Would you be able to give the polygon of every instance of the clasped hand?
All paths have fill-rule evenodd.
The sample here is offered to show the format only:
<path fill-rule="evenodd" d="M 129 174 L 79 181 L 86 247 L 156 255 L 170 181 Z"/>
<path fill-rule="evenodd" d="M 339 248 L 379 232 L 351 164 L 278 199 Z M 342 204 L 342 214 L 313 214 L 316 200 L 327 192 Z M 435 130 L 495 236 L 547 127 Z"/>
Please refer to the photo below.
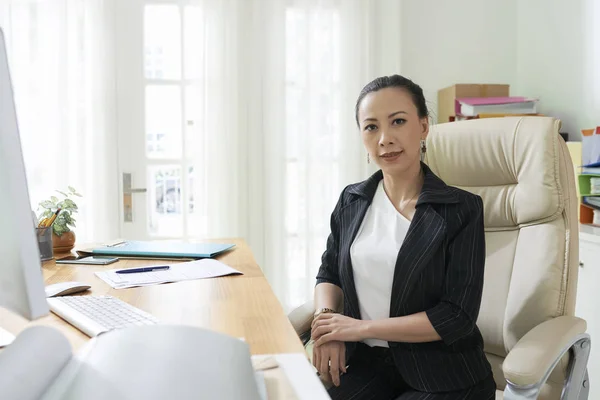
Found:
<path fill-rule="evenodd" d="M 345 342 L 359 341 L 363 339 L 362 334 L 362 321 L 338 314 L 329 314 L 325 313 L 318 316 L 313 320 L 311 328 L 312 332 L 311 337 L 315 342 L 313 350 L 313 364 L 318 370 L 322 378 L 332 382 L 336 386 L 340 386 L 340 373 L 346 373 Z"/>
<path fill-rule="evenodd" d="M 364 321 L 356 319 L 339 314 L 328 313 L 324 313 L 318 315 L 313 321 L 311 327 L 311 337 L 315 342 L 315 346 L 320 346 L 331 341 L 356 342 L 365 339 L 363 335 Z"/>

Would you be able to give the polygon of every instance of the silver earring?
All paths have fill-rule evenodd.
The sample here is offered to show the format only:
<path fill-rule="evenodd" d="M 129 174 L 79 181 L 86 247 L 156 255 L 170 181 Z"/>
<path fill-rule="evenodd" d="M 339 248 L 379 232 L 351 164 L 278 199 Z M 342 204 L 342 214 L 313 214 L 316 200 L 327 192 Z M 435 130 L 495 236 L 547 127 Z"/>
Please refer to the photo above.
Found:
<path fill-rule="evenodd" d="M 370 155 L 371 154 L 367 153 L 367 163 L 370 164 Z"/>
<path fill-rule="evenodd" d="M 427 152 L 426 142 L 423 138 L 420 142 L 420 155 L 421 161 L 424 161 L 426 150 Z"/>

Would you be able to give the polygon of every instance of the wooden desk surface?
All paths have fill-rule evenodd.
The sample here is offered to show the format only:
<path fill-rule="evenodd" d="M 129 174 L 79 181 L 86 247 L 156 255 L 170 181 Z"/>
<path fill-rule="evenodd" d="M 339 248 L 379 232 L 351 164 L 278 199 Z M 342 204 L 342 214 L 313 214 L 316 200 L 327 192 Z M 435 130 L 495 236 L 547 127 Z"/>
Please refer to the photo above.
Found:
<path fill-rule="evenodd" d="M 92 285 L 91 291 L 84 293 L 94 295 L 110 295 L 118 298 L 152 314 L 164 323 L 182 324 L 206 328 L 236 337 L 243 337 L 249 345 L 252 354 L 297 353 L 305 353 L 302 345 L 292 326 L 258 265 L 249 247 L 242 239 L 218 241 L 237 244 L 233 250 L 216 258 L 226 264 L 242 272 L 245 275 L 197 280 L 126 289 L 114 289 L 93 274 L 98 270 L 165 264 L 159 260 L 123 260 L 108 266 L 55 264 L 54 260 L 43 263 L 43 272 L 46 285 L 66 281 L 79 281 Z M 28 325 L 48 325 L 57 328 L 67 336 L 75 351 L 88 341 L 88 337 L 58 317 L 52 314 L 30 323 L 5 311 L 0 309 L 0 326 L 16 335 Z"/>

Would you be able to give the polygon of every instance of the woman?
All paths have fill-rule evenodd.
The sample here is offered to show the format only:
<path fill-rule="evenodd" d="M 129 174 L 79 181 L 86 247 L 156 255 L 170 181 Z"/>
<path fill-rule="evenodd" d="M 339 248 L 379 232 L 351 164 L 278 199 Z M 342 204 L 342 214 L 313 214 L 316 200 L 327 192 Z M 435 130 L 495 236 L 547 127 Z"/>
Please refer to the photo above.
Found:
<path fill-rule="evenodd" d="M 356 118 L 369 158 L 381 169 L 366 181 L 345 187 L 331 217 L 331 232 L 318 274 L 315 295 L 316 316 L 312 325 L 312 336 L 314 340 L 313 361 L 321 376 L 334 384 L 328 391 L 332 399 L 475 399 L 479 400 L 494 399 L 496 386 L 483 351 L 483 339 L 476 325 L 482 295 L 485 255 L 482 199 L 478 196 L 446 185 L 421 161 L 429 128 L 427 107 L 421 88 L 407 78 L 396 75 L 376 79 L 363 89 L 356 104 Z"/>

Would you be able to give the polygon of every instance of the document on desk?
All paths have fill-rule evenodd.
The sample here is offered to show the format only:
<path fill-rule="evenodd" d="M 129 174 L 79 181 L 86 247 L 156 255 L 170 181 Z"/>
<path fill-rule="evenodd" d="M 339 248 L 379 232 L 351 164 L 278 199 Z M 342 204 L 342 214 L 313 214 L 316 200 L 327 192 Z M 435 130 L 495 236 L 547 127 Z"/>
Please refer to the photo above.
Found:
<path fill-rule="evenodd" d="M 96 275 L 111 286 L 112 288 L 119 289 L 176 282 L 180 281 L 211 278 L 232 275 L 241 275 L 241 272 L 225 264 L 213 259 L 203 259 L 201 260 L 170 264 L 168 270 L 163 270 L 148 272 L 121 274 L 117 273 L 120 269 L 96 272 Z"/>

